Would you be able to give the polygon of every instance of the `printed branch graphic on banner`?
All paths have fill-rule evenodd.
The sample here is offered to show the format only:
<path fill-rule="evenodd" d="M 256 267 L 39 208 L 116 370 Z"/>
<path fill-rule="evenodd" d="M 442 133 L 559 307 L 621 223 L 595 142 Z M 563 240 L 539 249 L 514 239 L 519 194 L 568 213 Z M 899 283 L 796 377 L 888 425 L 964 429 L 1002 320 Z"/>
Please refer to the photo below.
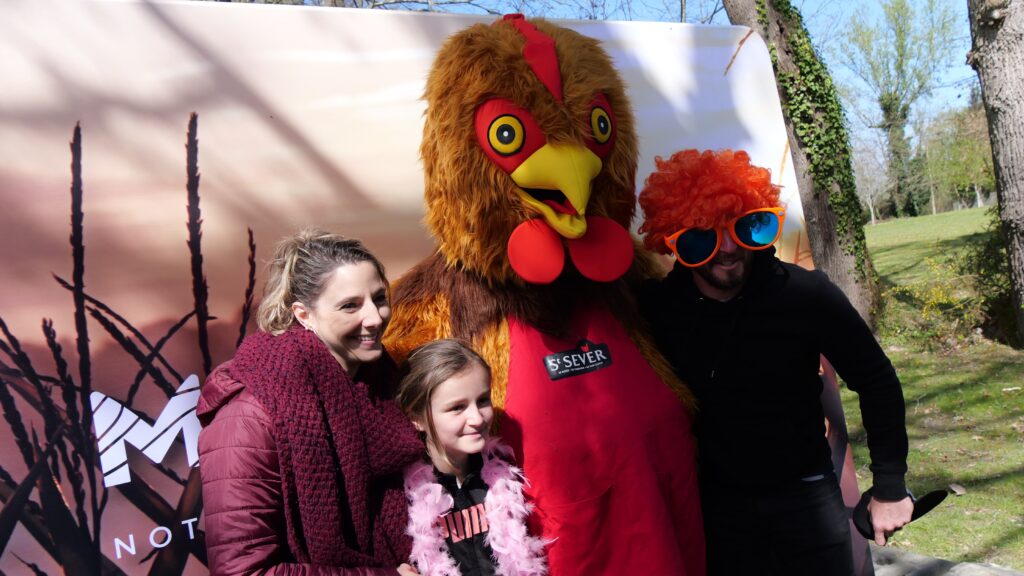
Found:
<path fill-rule="evenodd" d="M 195 413 L 200 390 L 200 377 L 193 373 L 183 380 L 160 350 L 200 310 L 205 310 L 206 285 L 201 262 L 201 214 L 199 210 L 197 116 L 191 116 L 186 147 L 189 177 L 187 182 L 188 244 L 194 279 L 195 306 L 153 344 L 130 321 L 84 289 L 85 266 L 81 128 L 76 125 L 71 145 L 72 161 L 71 201 L 73 282 L 55 276 L 56 283 L 72 293 L 75 309 L 80 381 L 76 383 L 51 321 L 43 319 L 43 328 L 56 375 L 43 372 L 41 359 L 33 358 L 0 316 L 0 349 L 11 363 L 0 362 L 0 406 L 29 473 L 21 482 L 0 465 L 0 497 L 6 502 L 0 523 L 0 551 L 6 549 L 16 522 L 20 520 L 37 542 L 67 574 L 124 574 L 101 550 L 101 527 L 109 495 L 107 488 L 117 487 L 123 496 L 156 525 L 147 536 L 154 553 L 182 541 L 168 557 L 154 560 L 153 571 L 180 574 L 190 554 L 202 565 L 206 564 L 205 539 L 196 526 L 201 508 L 173 504 L 145 480 L 131 475 L 126 444 L 134 447 L 149 459 L 151 465 L 187 494 L 189 484 L 197 482 L 199 422 Z M 92 353 L 85 321 L 86 312 L 100 324 L 112 340 L 138 363 L 138 372 L 123 401 L 93 390 L 90 379 Z M 142 383 L 149 381 L 169 398 L 156 420 L 132 407 Z M 176 441 L 183 444 L 186 457 L 196 479 L 182 479 L 162 462 Z M 31 435 L 13 397 L 18 396 L 41 416 L 49 443 L 40 447 L 34 429 Z M 239 333 L 243 335 L 251 313 L 255 274 L 255 245 L 249 230 L 249 274 Z M 118 557 L 138 554 L 135 533 L 112 535 L 111 545 Z M 39 485 L 40 501 L 38 505 L 28 497 L 33 486 Z M 70 486 L 71 500 L 60 496 L 61 485 Z M 103 474 L 101 487 L 96 481 L 97 466 Z M 200 352 L 205 359 L 210 357 L 203 341 Z M 182 382 L 175 391 L 169 377 Z"/>

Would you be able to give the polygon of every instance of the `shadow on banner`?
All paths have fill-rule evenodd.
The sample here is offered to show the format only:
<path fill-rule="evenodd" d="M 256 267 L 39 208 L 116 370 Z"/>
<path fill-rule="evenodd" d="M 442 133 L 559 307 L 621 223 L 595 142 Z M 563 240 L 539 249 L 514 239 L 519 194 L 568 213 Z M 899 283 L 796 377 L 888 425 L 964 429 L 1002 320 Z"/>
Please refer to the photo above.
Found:
<path fill-rule="evenodd" d="M 422 84 L 438 45 L 453 32 L 490 17 L 198 2 L 13 0 L 0 20 L 0 69 L 7 82 L 0 94 L 0 255 L 5 279 L 0 287 L 0 394 L 5 432 L 0 448 L 0 572 L 204 574 L 206 559 L 195 449 L 197 388 L 215 363 L 228 359 L 250 323 L 258 262 L 278 237 L 310 224 L 359 238 L 386 263 L 393 278 L 428 255 L 434 245 L 422 227 L 422 172 L 416 156 L 422 128 Z M 795 179 L 768 49 L 749 29 L 642 22 L 568 22 L 569 27 L 602 41 L 628 85 L 641 140 L 638 179 L 653 170 L 654 156 L 686 148 L 743 148 L 757 165 L 771 166 L 790 212 L 779 257 L 810 266 Z M 837 391 L 827 384 L 824 399 L 833 449 L 848 505 L 857 499 Z M 80 120 L 71 143 L 70 197 L 66 137 Z M 192 110 L 200 111 L 204 141 L 199 139 L 197 119 L 183 125 Z M 204 175 L 200 204 L 199 142 Z"/>

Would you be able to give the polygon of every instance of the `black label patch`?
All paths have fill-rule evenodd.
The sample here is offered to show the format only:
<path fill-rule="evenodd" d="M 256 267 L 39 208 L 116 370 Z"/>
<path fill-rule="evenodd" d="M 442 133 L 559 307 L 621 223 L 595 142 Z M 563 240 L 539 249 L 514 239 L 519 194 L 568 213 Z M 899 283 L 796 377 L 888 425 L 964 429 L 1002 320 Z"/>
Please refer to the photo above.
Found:
<path fill-rule="evenodd" d="M 544 364 L 551 380 L 555 380 L 591 372 L 605 368 L 613 364 L 607 344 L 596 344 L 584 339 L 579 341 L 576 348 L 562 352 L 549 355 L 544 358 Z"/>

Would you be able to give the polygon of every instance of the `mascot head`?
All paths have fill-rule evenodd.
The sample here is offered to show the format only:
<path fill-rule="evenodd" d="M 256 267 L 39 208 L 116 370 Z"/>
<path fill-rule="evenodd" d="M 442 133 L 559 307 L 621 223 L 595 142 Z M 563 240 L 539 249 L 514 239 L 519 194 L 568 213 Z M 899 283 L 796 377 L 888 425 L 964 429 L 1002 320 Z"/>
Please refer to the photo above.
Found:
<path fill-rule="evenodd" d="M 511 15 L 490 25 L 477 24 L 449 38 L 440 50 L 429 75 L 425 96 L 427 107 L 421 153 L 425 170 L 426 223 L 448 265 L 470 271 L 493 283 L 523 280 L 538 283 L 554 282 L 563 269 L 566 253 L 583 275 L 594 280 L 611 281 L 626 271 L 633 257 L 627 229 L 633 216 L 637 146 L 632 114 L 621 79 L 597 41 L 546 22 Z"/>

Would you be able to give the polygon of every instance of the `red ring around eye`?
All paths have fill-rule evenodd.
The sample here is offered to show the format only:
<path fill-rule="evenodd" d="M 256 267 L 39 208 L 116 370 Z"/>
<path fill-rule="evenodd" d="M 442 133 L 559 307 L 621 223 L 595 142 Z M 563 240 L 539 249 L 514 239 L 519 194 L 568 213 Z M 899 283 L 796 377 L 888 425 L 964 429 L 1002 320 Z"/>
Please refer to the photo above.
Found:
<path fill-rule="evenodd" d="M 546 143 L 546 137 L 528 110 L 516 105 L 506 99 L 496 98 L 485 102 L 478 107 L 475 114 L 475 130 L 478 143 L 488 157 L 506 173 L 511 173 L 524 161 Z"/>
<path fill-rule="evenodd" d="M 614 114 L 605 94 L 597 94 L 587 110 L 585 121 L 589 129 L 589 136 L 586 142 L 587 147 L 601 158 L 605 158 L 610 152 L 614 144 L 616 131 L 616 124 Z"/>

